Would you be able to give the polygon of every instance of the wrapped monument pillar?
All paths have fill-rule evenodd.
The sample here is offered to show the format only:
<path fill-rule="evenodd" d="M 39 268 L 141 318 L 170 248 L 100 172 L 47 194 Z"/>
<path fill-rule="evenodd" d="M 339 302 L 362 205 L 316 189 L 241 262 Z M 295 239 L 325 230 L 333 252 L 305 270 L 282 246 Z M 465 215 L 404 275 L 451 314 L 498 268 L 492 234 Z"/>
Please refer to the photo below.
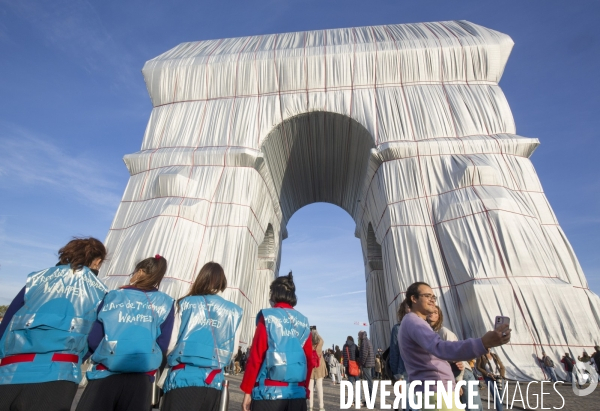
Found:
<path fill-rule="evenodd" d="M 353 217 L 362 246 L 371 340 L 377 348 L 386 349 L 399 305 L 409 284 L 419 280 L 429 283 L 437 295 L 448 326 L 461 338 L 478 337 L 491 328 L 495 315 L 511 316 L 513 331 L 512 343 L 499 349 L 511 378 L 540 380 L 544 373 L 534 358 L 543 349 L 557 359 L 566 351 L 577 352 L 595 345 L 600 321 L 599 298 L 589 290 L 583 272 L 550 207 L 530 160 L 539 140 L 518 136 L 508 103 L 498 84 L 513 45 L 509 36 L 468 22 L 454 21 L 303 32 L 184 43 L 145 64 L 143 71 L 153 107 L 140 152 L 124 157 L 131 177 L 106 242 L 111 256 L 101 271 L 101 278 L 112 288 L 126 283 L 136 261 L 159 252 L 169 260 L 168 277 L 160 287 L 174 297 L 184 296 L 204 262 L 215 261 L 224 266 L 229 284 L 224 296 L 245 308 L 239 341 L 250 343 L 256 311 L 268 305 L 268 285 L 277 274 L 288 219 L 301 207 L 316 202 L 336 203 Z"/>

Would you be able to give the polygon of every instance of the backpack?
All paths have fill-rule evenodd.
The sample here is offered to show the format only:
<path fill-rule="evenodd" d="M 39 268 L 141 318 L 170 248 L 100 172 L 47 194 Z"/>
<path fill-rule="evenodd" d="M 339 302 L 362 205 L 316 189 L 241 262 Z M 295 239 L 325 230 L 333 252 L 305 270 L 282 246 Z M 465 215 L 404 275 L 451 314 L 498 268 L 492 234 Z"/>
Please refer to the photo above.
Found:
<path fill-rule="evenodd" d="M 554 367 L 554 363 L 552 359 L 548 356 L 545 356 L 544 361 L 543 361 L 545 366 L 548 367 Z"/>
<path fill-rule="evenodd" d="M 312 352 L 312 358 L 313 366 L 314 368 L 318 368 L 320 365 L 320 358 L 316 350 L 313 349 Z"/>

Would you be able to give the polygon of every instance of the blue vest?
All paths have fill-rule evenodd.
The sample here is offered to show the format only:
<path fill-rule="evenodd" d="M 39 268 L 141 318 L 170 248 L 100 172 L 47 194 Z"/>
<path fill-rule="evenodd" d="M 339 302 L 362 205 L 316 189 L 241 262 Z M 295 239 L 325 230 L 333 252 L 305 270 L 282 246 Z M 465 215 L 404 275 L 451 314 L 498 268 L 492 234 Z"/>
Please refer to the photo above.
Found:
<path fill-rule="evenodd" d="M 105 336 L 92 356 L 94 367 L 86 374 L 89 380 L 99 379 L 118 373 L 150 372 L 158 369 L 162 361 L 162 352 L 156 341 L 161 332 L 160 327 L 167 317 L 172 308 L 174 299 L 162 292 L 158 291 L 145 292 L 133 289 L 124 288 L 111 291 L 105 297 L 103 306 L 98 315 L 98 320 L 103 323 Z M 99 364 L 106 368 L 108 370 L 98 369 Z"/>
<path fill-rule="evenodd" d="M 276 308 L 262 309 L 257 318 L 257 322 L 261 315 L 264 319 L 268 338 L 268 349 L 257 379 L 258 385 L 252 391 L 252 398 L 256 400 L 270 400 L 306 398 L 306 388 L 297 384 L 306 381 L 307 371 L 306 357 L 303 347 L 310 335 L 310 331 L 308 319 L 297 311 L 292 309 Z M 287 382 L 289 386 L 268 386 L 264 384 L 265 379 Z"/>
<path fill-rule="evenodd" d="M 206 380 L 213 370 L 220 370 L 229 364 L 234 353 L 235 335 L 241 320 L 243 310 L 239 306 L 216 295 L 205 296 L 190 296 L 181 300 L 179 304 L 179 312 L 181 316 L 181 324 L 176 345 L 168 357 L 168 363 L 170 367 L 186 364 L 184 368 L 170 370 L 165 382 L 163 389 L 166 393 L 173 389 L 193 386 L 200 387 L 208 387 L 221 390 L 224 377 L 222 372 L 215 375 L 211 382 Z"/>
<path fill-rule="evenodd" d="M 14 384 L 46 382 L 64 380 L 79 383 L 81 379 L 80 365 L 82 358 L 88 351 L 87 337 L 96 318 L 96 309 L 107 291 L 103 283 L 86 267 L 74 272 L 69 265 L 63 265 L 32 273 L 28 276 L 24 298 L 24 304 L 12 318 L 0 342 L 0 358 L 21 354 L 36 354 L 34 361 L 14 363 L 0 367 L 0 384 Z M 51 361 L 54 353 L 77 355 L 80 360 L 76 363 L 71 362 Z"/>

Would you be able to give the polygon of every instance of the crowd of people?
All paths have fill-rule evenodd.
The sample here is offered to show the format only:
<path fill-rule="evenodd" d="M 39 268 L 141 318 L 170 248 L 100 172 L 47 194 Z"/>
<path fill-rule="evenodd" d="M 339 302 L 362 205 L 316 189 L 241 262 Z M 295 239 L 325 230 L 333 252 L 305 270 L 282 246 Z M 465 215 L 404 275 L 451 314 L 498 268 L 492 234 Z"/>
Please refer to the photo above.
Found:
<path fill-rule="evenodd" d="M 430 286 L 422 281 L 410 285 L 399 307 L 388 350 L 375 349 L 365 330 L 355 337 L 349 335 L 342 347 L 324 348 L 324 340 L 303 314 L 294 309 L 297 299 L 292 273 L 278 277 L 269 285 L 270 307 L 259 311 L 252 343 L 246 350 L 235 349 L 235 336 L 244 312 L 239 306 L 218 296 L 228 287 L 224 269 L 216 262 L 206 263 L 199 271 L 186 295 L 176 300 L 158 289 L 168 269 L 167 260 L 161 255 L 145 258 L 132 267 L 128 285 L 109 291 L 96 276 L 106 256 L 104 245 L 95 238 L 73 239 L 59 251 L 59 261 L 55 266 L 29 274 L 26 284 L 9 306 L 0 325 L 0 411 L 53 410 L 70 410 L 78 385 L 82 379 L 82 363 L 88 359 L 87 384 L 77 405 L 77 411 L 106 410 L 148 411 L 151 407 L 153 389 L 157 386 L 163 389 L 162 410 L 218 410 L 221 403 L 226 373 L 242 373 L 243 411 L 288 411 L 325 410 L 323 380 L 329 377 L 335 386 L 345 379 L 352 383 L 362 378 L 373 395 L 373 379 L 389 378 L 394 382 L 440 382 L 475 381 L 479 374 L 489 386 L 502 390 L 500 382 L 505 379 L 505 367 L 498 355 L 490 350 L 510 342 L 511 329 L 505 324 L 479 337 L 461 341 L 445 326 L 443 313 Z M 466 404 L 468 395 L 475 398 L 475 409 L 482 409 L 478 390 L 468 385 L 460 393 L 460 401 Z M 551 379 L 556 380 L 554 361 L 543 352 L 539 361 Z M 584 351 L 579 362 L 600 365 L 600 346 L 596 351 L 591 357 Z M 567 352 L 561 361 L 567 371 L 572 371 L 575 362 Z M 496 399 L 497 410 L 502 411 L 502 403 Z"/>
<path fill-rule="evenodd" d="M 208 262 L 201 268 L 186 295 L 177 300 L 158 290 L 168 268 L 167 260 L 161 255 L 145 258 L 132 267 L 128 285 L 109 291 L 96 276 L 107 254 L 104 244 L 93 238 L 74 239 L 58 251 L 59 261 L 55 266 L 29 274 L 25 285 L 9 306 L 0 325 L 0 411 L 69 410 L 82 378 L 82 363 L 89 359 L 90 366 L 86 374 L 87 384 L 77 405 L 77 411 L 98 410 L 151 410 L 153 389 L 162 369 L 160 385 L 164 394 L 161 410 L 218 410 L 224 379 L 223 370 L 229 363 L 234 353 L 235 335 L 243 314 L 240 307 L 218 295 L 228 287 L 224 269 L 218 263 Z"/>

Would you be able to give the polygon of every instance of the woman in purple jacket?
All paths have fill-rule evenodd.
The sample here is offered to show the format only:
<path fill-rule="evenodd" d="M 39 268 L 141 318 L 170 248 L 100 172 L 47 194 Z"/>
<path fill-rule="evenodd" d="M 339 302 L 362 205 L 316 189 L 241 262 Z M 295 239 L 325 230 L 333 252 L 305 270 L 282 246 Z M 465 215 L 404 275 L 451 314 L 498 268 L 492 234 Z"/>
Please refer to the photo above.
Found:
<path fill-rule="evenodd" d="M 510 341 L 510 329 L 505 325 L 494 331 L 490 331 L 480 338 L 473 338 L 461 341 L 444 341 L 427 323 L 427 316 L 435 312 L 437 298 L 428 284 L 421 282 L 415 282 L 407 289 L 405 301 L 412 311 L 404 317 L 398 332 L 398 338 L 401 355 L 404 360 L 410 382 L 418 381 L 422 383 L 421 392 L 426 381 L 435 381 L 432 391 L 436 391 L 437 381 L 441 381 L 446 388 L 448 382 L 454 382 L 454 377 L 448 361 L 460 361 L 481 356 L 490 348 L 505 344 Z M 436 403 L 435 396 L 431 403 Z"/>

